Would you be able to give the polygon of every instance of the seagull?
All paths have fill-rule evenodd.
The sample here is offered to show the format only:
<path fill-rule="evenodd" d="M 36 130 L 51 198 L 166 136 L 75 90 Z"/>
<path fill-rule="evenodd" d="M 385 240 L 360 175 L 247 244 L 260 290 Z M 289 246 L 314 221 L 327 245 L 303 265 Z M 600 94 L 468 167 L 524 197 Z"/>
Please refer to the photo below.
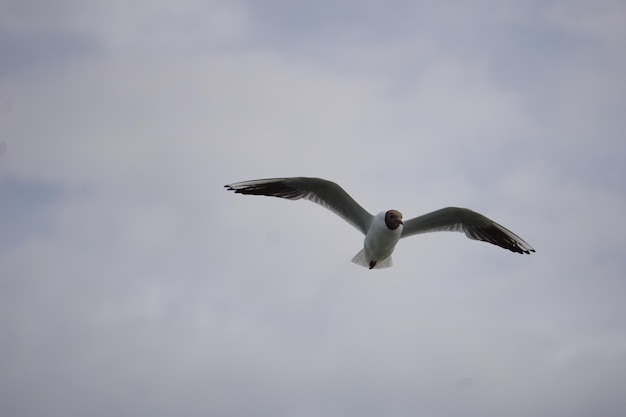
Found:
<path fill-rule="evenodd" d="M 451 231 L 464 232 L 468 238 L 490 243 L 520 254 L 529 254 L 535 251 L 531 246 L 514 233 L 490 219 L 467 208 L 447 207 L 404 221 L 402 213 L 397 210 L 392 209 L 372 215 L 354 200 L 344 189 L 334 182 L 319 178 L 297 177 L 250 180 L 224 185 L 227 190 L 246 195 L 261 195 L 293 200 L 307 199 L 332 211 L 341 217 L 365 235 L 363 248 L 353 257 L 352 262 L 370 269 L 392 267 L 392 254 L 398 241 L 402 238 L 423 233 L 439 231 Z"/>

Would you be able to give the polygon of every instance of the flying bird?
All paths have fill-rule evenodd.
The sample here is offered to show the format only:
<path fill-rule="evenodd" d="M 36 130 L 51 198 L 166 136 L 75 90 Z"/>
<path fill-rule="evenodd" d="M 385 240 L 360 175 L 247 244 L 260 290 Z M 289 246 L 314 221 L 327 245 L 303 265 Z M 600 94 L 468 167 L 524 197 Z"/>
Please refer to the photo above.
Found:
<path fill-rule="evenodd" d="M 439 231 L 453 231 L 464 232 L 468 238 L 490 243 L 520 254 L 529 254 L 536 251 L 521 238 L 501 225 L 482 215 L 466 208 L 448 207 L 404 221 L 402 213 L 394 209 L 381 212 L 373 216 L 361 206 L 342 188 L 336 183 L 318 178 L 292 177 L 251 180 L 225 185 L 227 189 L 239 194 L 270 196 L 293 200 L 306 199 L 318 204 L 334 212 L 355 227 L 365 235 L 363 248 L 353 257 L 352 262 L 370 269 L 392 267 L 392 254 L 398 241 L 402 238 L 423 233 Z"/>

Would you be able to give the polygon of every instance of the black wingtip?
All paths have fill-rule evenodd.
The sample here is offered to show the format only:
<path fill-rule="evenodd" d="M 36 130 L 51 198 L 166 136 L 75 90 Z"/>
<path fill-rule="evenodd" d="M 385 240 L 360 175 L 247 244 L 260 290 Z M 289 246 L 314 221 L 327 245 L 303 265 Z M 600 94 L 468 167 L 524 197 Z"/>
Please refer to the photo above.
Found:
<path fill-rule="evenodd" d="M 521 254 L 525 254 L 530 255 L 530 254 L 535 252 L 536 251 L 532 248 L 526 249 L 521 248 L 517 243 L 514 245 L 514 249 L 508 249 L 510 250 L 517 253 Z"/>
<path fill-rule="evenodd" d="M 496 224 L 497 225 L 492 225 L 486 228 L 477 228 L 470 233 L 472 238 L 484 241 L 503 248 L 515 253 L 522 254 L 529 254 L 536 251 L 523 241 L 519 241 L 513 238 L 511 232 Z"/>

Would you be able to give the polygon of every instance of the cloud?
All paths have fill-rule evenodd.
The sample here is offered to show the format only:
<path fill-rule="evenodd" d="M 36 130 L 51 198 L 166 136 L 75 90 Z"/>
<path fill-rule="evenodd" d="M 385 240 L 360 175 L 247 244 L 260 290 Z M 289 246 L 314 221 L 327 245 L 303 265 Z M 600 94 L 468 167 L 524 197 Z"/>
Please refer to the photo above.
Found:
<path fill-rule="evenodd" d="M 3 372 L 0 378 L 1 414 L 15 416 L 56 413 L 67 415 L 354 415 L 590 415 L 622 415 L 626 407 L 619 389 L 624 383 L 623 222 L 626 201 L 623 196 L 623 61 L 611 51 L 622 33 L 609 16 L 621 14 L 621 6 L 603 2 L 597 12 L 520 2 L 432 5 L 397 2 L 383 10 L 372 2 L 358 7 L 188 1 L 176 5 L 153 3 L 85 5 L 62 1 L 43 16 L 37 3 L 4 3 L 0 15 L 7 34 L 6 50 L 20 52 L 26 44 L 27 58 L 2 73 L 0 131 L 8 152 L 0 156 L 0 317 Z M 310 203 L 228 194 L 221 186 L 232 181 L 283 175 L 322 176 L 339 182 L 371 212 L 397 207 L 409 217 L 448 205 L 467 206 L 485 213 L 521 235 L 538 250 L 533 256 L 517 256 L 457 234 L 432 234 L 401 241 L 394 255 L 394 268 L 369 272 L 348 262 L 362 244 L 362 236 L 336 216 Z M 57 35 L 45 54 L 32 41 L 50 33 Z"/>

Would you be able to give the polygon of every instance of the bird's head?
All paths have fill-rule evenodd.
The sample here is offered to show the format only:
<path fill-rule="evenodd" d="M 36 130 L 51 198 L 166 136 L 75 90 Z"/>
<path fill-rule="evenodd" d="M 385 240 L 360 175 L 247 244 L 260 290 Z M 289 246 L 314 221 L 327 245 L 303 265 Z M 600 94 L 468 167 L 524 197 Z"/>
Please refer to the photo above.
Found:
<path fill-rule="evenodd" d="M 394 230 L 396 229 L 401 225 L 403 225 L 402 215 L 403 214 L 398 211 L 393 209 L 392 210 L 388 210 L 385 215 L 385 222 L 387 226 L 390 230 Z"/>

